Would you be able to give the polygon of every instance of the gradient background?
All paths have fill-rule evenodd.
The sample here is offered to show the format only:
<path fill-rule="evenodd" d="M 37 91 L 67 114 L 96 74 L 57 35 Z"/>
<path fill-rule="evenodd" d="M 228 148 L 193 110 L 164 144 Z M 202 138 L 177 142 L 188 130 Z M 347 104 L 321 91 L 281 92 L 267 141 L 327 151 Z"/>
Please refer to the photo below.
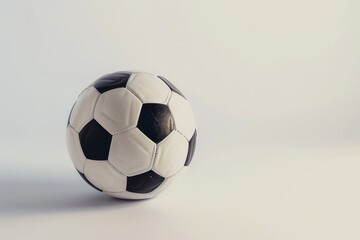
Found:
<path fill-rule="evenodd" d="M 356 0 L 333 0 L 173 1 L 2 1 L 0 5 L 0 68 L 1 72 L 0 117 L 0 239 L 265 239 L 307 239 L 360 239 L 360 187 L 360 2 Z M 189 170 L 160 196 L 152 200 L 131 202 L 112 199 L 89 188 L 77 174 L 65 150 L 65 128 L 69 111 L 78 94 L 91 82 L 106 73 L 129 69 L 139 69 L 164 75 L 183 91 L 194 107 L 199 135 L 197 151 Z"/>

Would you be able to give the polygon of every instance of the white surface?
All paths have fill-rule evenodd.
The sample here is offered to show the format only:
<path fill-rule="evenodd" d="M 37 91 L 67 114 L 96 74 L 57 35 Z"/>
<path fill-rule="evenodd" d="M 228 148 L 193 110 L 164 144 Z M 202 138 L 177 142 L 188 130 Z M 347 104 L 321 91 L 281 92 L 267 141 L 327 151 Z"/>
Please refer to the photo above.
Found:
<path fill-rule="evenodd" d="M 80 132 L 86 124 L 94 118 L 94 109 L 100 96 L 101 96 L 99 92 L 95 89 L 95 88 L 91 87 L 90 88 L 86 88 L 80 95 L 75 104 L 72 111 L 73 113 L 70 117 L 70 125 L 78 132 Z"/>
<path fill-rule="evenodd" d="M 66 145 L 69 156 L 73 163 L 75 168 L 82 173 L 84 173 L 84 167 L 86 159 L 80 143 L 79 136 L 78 132 L 77 132 L 70 126 L 69 125 L 66 129 Z"/>
<path fill-rule="evenodd" d="M 112 134 L 114 134 L 126 131 L 136 127 L 142 105 L 141 101 L 134 96 L 131 92 L 124 88 L 117 88 L 119 89 L 114 89 L 101 94 L 95 108 L 94 116 L 96 121 L 98 121 L 106 130 Z M 129 113 L 128 115 L 125 115 L 124 112 Z"/>
<path fill-rule="evenodd" d="M 156 103 L 167 104 L 170 96 L 171 92 L 168 86 L 161 80 L 155 76 L 151 74 L 147 73 L 135 73 L 130 76 L 129 80 L 127 83 L 126 88 L 128 89 L 136 96 L 140 99 L 142 103 Z"/>
<path fill-rule="evenodd" d="M 174 175 L 180 171 L 184 165 L 187 157 L 189 143 L 186 138 L 176 131 L 172 131 L 170 134 L 157 145 L 157 151 L 156 156 L 154 162 L 153 170 L 160 175 L 166 178 L 170 177 Z M 169 164 L 169 159 L 171 159 L 171 164 Z"/>
<path fill-rule="evenodd" d="M 194 114 L 190 104 L 188 100 L 184 99 L 183 97 L 178 94 L 173 92 L 171 95 L 169 102 L 169 107 L 170 111 L 174 118 L 176 130 L 183 135 L 184 135 L 187 140 L 190 140 L 194 133 L 195 129 L 195 123 Z"/>
<path fill-rule="evenodd" d="M 359 176 L 360 161 L 360 69 L 360 4 L 359 0 L 249 1 L 42 1 L 1 1 L 0 6 L 0 66 L 1 72 L 0 165 L 0 239 L 109 239 L 115 237 L 133 239 L 285 239 L 337 239 L 358 240 L 360 236 L 358 229 L 360 211 Z M 107 73 L 129 69 L 140 69 L 162 75 L 173 82 L 188 98 L 194 109 L 198 130 L 198 147 L 193 161 L 185 173 L 160 195 L 152 200 L 131 202 L 115 200 L 90 188 L 76 173 L 65 149 L 65 130 L 67 117 L 73 103 L 82 89 L 97 78 Z"/>
<path fill-rule="evenodd" d="M 131 176 L 146 172 L 148 170 L 152 167 L 152 162 L 154 158 L 156 150 L 156 144 L 146 137 L 137 127 L 132 130 L 113 136 L 112 143 L 110 149 L 109 160 L 115 167 L 126 175 Z"/>
<path fill-rule="evenodd" d="M 107 192 L 120 192 L 125 191 L 126 187 L 126 176 L 121 173 L 113 166 L 107 161 L 96 161 L 88 160 L 85 162 L 84 173 L 87 179 L 93 184 L 100 189 Z"/>

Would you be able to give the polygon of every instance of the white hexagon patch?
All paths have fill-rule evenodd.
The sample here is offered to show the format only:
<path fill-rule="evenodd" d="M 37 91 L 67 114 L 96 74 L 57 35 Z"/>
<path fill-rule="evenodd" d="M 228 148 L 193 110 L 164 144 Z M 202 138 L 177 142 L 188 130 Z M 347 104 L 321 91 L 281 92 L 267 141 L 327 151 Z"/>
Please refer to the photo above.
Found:
<path fill-rule="evenodd" d="M 84 173 L 87 179 L 98 188 L 104 191 L 111 192 L 118 192 L 126 190 L 126 181 L 127 181 L 126 177 L 113 167 L 108 161 L 104 161 L 86 160 L 84 169 Z"/>
<path fill-rule="evenodd" d="M 154 157 L 156 146 L 149 138 L 147 138 L 139 129 L 135 128 L 131 130 L 123 133 L 121 133 L 113 136 L 112 142 L 110 147 L 109 160 L 116 168 L 127 176 L 131 176 L 139 174 L 147 171 L 151 169 L 152 164 Z"/>
<path fill-rule="evenodd" d="M 189 102 L 184 98 L 178 94 L 173 92 L 170 99 L 168 104 L 170 111 L 171 112 L 175 122 L 175 126 L 178 131 L 185 136 L 187 140 L 190 140 L 195 130 L 195 120 L 193 112 Z"/>
<path fill-rule="evenodd" d="M 171 94 L 171 90 L 162 80 L 151 74 L 145 73 L 133 73 L 130 77 L 126 87 L 140 99 L 144 103 L 157 103 L 166 104 L 168 101 Z"/>
<path fill-rule="evenodd" d="M 175 174 L 182 169 L 186 160 L 188 149 L 189 142 L 186 139 L 186 138 L 176 131 L 173 131 L 171 134 L 158 144 L 156 158 L 154 163 L 153 170 L 158 174 L 166 178 L 171 176 Z"/>
<path fill-rule="evenodd" d="M 94 116 L 95 120 L 99 122 L 106 130 L 112 134 L 114 134 L 128 130 L 136 127 L 142 104 L 140 100 L 133 94 L 125 88 L 116 88 L 101 94 L 95 108 L 95 112 Z"/>
<path fill-rule="evenodd" d="M 79 134 L 70 126 L 68 126 L 66 132 L 66 139 L 67 149 L 71 159 L 75 167 L 79 172 L 83 173 L 84 171 L 84 166 L 86 158 L 82 150 L 79 139 Z"/>
<path fill-rule="evenodd" d="M 70 125 L 78 132 L 91 120 L 93 119 L 93 116 L 95 105 L 100 95 L 100 93 L 93 87 L 89 87 L 91 88 L 86 89 L 79 97 L 76 103 L 75 104 L 70 117 Z"/>

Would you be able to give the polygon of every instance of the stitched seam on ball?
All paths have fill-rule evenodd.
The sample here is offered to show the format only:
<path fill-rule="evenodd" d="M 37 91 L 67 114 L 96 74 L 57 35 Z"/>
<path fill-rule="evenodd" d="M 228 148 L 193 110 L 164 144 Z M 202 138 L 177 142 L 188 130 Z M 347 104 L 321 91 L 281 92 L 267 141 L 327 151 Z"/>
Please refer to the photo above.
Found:
<path fill-rule="evenodd" d="M 167 103 L 165 104 L 167 105 L 171 115 L 173 117 L 175 129 L 177 132 L 176 122 L 174 118 L 174 115 L 171 108 L 169 104 L 170 102 L 170 100 L 173 94 L 172 90 L 171 93 L 171 94 L 169 98 Z M 181 134 L 179 131 L 178 132 Z"/>
<path fill-rule="evenodd" d="M 168 107 L 169 105 L 169 104 L 171 97 L 173 93 L 169 87 L 170 91 L 170 93 L 166 100 L 166 103 L 165 103 Z M 171 109 L 170 112 L 171 114 Z M 170 107 L 169 108 L 170 110 Z"/>
<path fill-rule="evenodd" d="M 136 73 L 132 72 L 134 73 L 130 73 L 132 74 L 130 75 L 125 86 L 126 89 L 129 90 L 127 87 L 130 82 L 136 77 Z"/>
<path fill-rule="evenodd" d="M 88 159 L 85 158 L 85 160 L 82 166 L 82 170 L 81 168 L 83 174 L 85 174 L 85 166 L 88 160 Z"/>
<path fill-rule="evenodd" d="M 114 194 L 117 194 L 126 192 L 126 190 L 118 192 L 104 191 L 104 193 Z"/>
<path fill-rule="evenodd" d="M 102 191 L 103 191 L 103 187 L 102 189 L 100 186 L 98 186 L 93 182 L 86 176 L 87 174 L 86 175 L 85 171 L 88 161 L 85 161 L 84 166 L 83 173 L 88 182 L 92 183 L 90 184 L 101 190 Z"/>
<path fill-rule="evenodd" d="M 132 128 L 117 132 L 113 134 L 113 136 L 117 135 L 124 134 L 138 127 L 135 127 L 137 126 L 133 127 Z"/>
<path fill-rule="evenodd" d="M 146 74 L 150 75 L 155 76 L 155 74 L 147 72 L 133 72 L 136 74 Z"/>
<path fill-rule="evenodd" d="M 135 72 L 131 75 L 130 75 L 129 79 L 126 85 L 126 89 L 132 94 L 143 104 L 143 102 L 138 95 L 133 92 L 128 86 L 128 84 L 130 84 L 136 77 L 139 72 Z"/>
<path fill-rule="evenodd" d="M 93 85 L 89 86 L 82 91 L 78 96 L 78 100 L 80 96 L 89 90 L 92 86 Z"/>
<path fill-rule="evenodd" d="M 96 99 L 92 113 L 92 118 L 95 119 L 95 110 L 99 99 L 101 95 L 100 93 L 97 97 L 97 99 Z"/>
<path fill-rule="evenodd" d="M 111 167 L 116 171 L 123 175 L 123 176 L 128 177 L 126 175 L 119 170 L 109 161 L 108 162 L 110 166 Z"/>
<path fill-rule="evenodd" d="M 158 147 L 159 146 L 155 145 L 155 149 L 154 156 L 151 166 L 151 170 L 152 169 L 155 163 L 157 157 L 158 151 Z"/>
<path fill-rule="evenodd" d="M 77 133 L 79 134 L 79 131 L 78 131 L 70 124 L 67 126 L 72 129 Z"/>
<path fill-rule="evenodd" d="M 134 93 L 131 89 L 127 88 L 127 90 L 131 93 L 140 101 L 141 101 L 142 104 L 144 104 L 144 103 L 137 94 Z"/>
<path fill-rule="evenodd" d="M 191 140 L 189 139 L 183 134 L 178 130 L 176 128 L 175 131 L 179 133 L 181 135 L 189 142 Z"/>
<path fill-rule="evenodd" d="M 175 173 L 166 178 L 167 179 L 169 179 L 173 177 L 181 171 L 184 167 L 183 165 L 180 169 L 181 170 L 179 170 Z"/>

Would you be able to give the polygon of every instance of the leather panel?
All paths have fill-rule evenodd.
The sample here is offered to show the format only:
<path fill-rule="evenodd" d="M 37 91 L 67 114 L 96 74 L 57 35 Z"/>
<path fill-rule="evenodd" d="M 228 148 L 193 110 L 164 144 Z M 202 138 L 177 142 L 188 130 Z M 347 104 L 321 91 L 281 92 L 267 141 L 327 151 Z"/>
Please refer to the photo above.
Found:
<path fill-rule="evenodd" d="M 108 158 L 109 151 L 112 138 L 112 135 L 103 128 L 97 121 L 93 119 L 79 132 L 80 143 L 83 151 L 87 159 L 94 160 L 107 160 Z"/>
<path fill-rule="evenodd" d="M 158 143 L 170 134 L 175 127 L 174 121 L 172 116 L 167 105 L 159 104 L 143 104 L 138 122 L 137 127 L 149 138 L 154 142 Z"/>
<path fill-rule="evenodd" d="M 152 163 L 154 159 L 156 145 L 142 133 L 139 129 L 136 128 L 129 131 L 120 134 L 114 135 L 112 141 L 110 150 L 109 159 L 110 163 L 114 166 L 121 172 L 128 176 L 139 174 L 147 171 L 151 169 Z"/>

